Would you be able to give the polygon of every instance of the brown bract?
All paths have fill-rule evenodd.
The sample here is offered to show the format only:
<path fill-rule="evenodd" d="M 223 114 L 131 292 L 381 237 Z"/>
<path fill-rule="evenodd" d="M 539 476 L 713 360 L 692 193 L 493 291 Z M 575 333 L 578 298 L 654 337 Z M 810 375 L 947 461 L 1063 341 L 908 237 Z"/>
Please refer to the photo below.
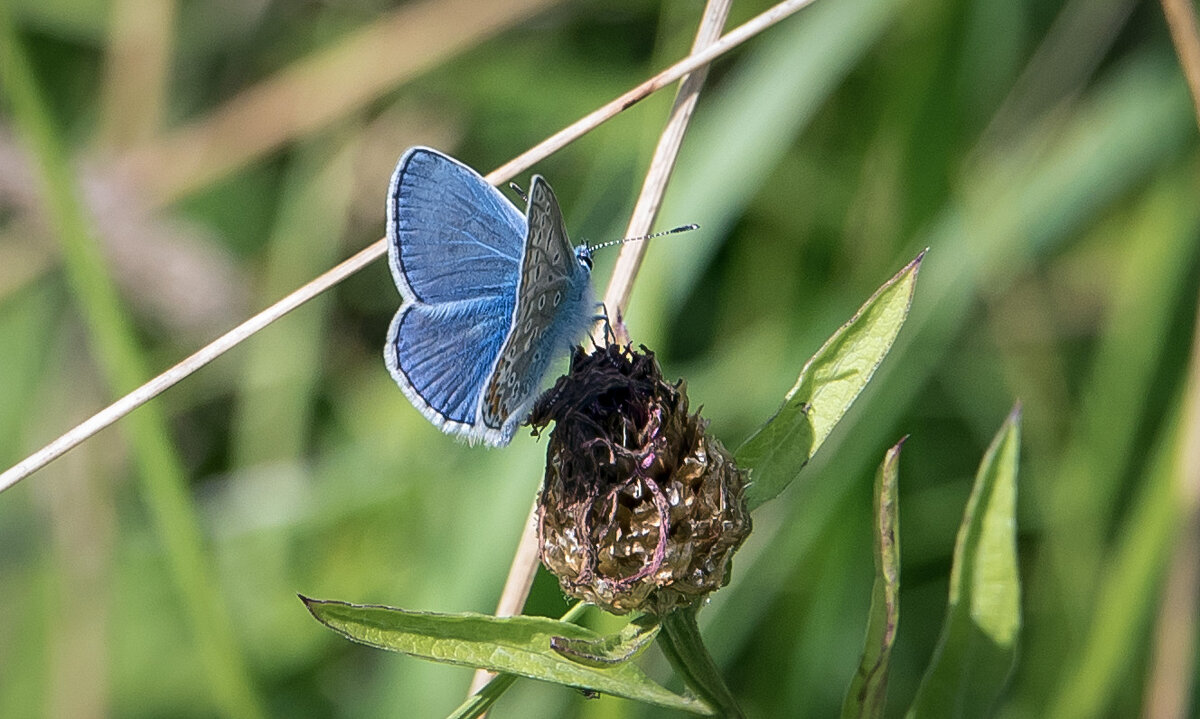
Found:
<path fill-rule="evenodd" d="M 576 350 L 569 373 L 539 400 L 529 421 L 537 432 L 553 420 L 545 478 L 538 505 L 539 550 L 542 563 L 557 576 L 565 593 L 620 615 L 635 610 L 659 615 L 696 602 L 728 581 L 730 559 L 752 528 L 744 497 L 744 477 L 720 442 L 704 433 L 708 423 L 697 414 L 690 416 L 684 383 L 667 384 L 652 353 L 610 344 L 589 354 Z"/>

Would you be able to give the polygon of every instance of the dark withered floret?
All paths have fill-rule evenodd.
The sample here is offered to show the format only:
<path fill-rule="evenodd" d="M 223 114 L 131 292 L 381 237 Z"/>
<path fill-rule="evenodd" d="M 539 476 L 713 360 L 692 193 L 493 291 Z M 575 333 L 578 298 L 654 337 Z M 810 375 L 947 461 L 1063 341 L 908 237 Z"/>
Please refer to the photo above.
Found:
<path fill-rule="evenodd" d="M 611 344 L 588 354 L 577 349 L 568 374 L 540 399 L 529 420 L 536 432 L 555 421 L 548 448 L 546 474 L 538 505 L 539 552 L 544 565 L 557 576 L 565 593 L 619 614 L 637 610 L 662 615 L 679 606 L 693 604 L 728 581 L 730 559 L 752 527 L 744 499 L 744 477 L 720 442 L 704 433 L 708 423 L 697 414 L 689 416 L 685 385 L 666 383 L 652 353 Z"/>

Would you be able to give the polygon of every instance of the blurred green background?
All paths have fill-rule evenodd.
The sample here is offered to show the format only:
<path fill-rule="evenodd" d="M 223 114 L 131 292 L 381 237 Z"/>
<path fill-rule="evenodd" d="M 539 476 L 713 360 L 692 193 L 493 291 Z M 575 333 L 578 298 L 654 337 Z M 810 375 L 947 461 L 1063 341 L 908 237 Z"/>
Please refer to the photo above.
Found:
<path fill-rule="evenodd" d="M 978 460 L 1015 400 L 1025 407 L 1018 518 L 1025 615 L 1019 662 L 997 717 L 1134 717 L 1147 702 L 1160 600 L 1179 518 L 1171 491 L 1175 456 L 1195 435 L 1174 444 L 1200 287 L 1200 155 L 1188 96 L 1158 4 L 1116 0 L 821 0 L 715 64 L 660 215 L 663 227 L 698 221 L 701 231 L 655 241 L 631 302 L 631 335 L 657 352 L 668 377 L 683 377 L 716 434 L 734 447 L 774 411 L 808 356 L 886 279 L 928 245 L 912 316 L 872 385 L 794 486 L 755 515 L 755 532 L 736 558 L 732 582 L 700 616 L 710 648 L 751 716 L 834 716 L 857 662 L 870 601 L 870 480 L 886 448 L 908 433 L 900 470 L 901 611 L 888 714 L 901 717 L 932 654 L 945 606 L 953 541 Z M 34 82 L 0 91 L 0 465 L 7 467 L 140 382 L 383 234 L 383 199 L 394 161 L 410 144 L 431 144 L 486 172 L 688 52 L 702 2 L 275 0 L 2 0 Z M 493 610 L 540 476 L 545 445 L 522 434 L 505 451 L 466 447 L 438 433 L 402 397 L 382 364 L 382 341 L 399 296 L 380 260 L 0 497 L 0 717 L 438 717 L 462 701 L 471 672 L 353 645 L 313 622 L 295 594 L 438 611 Z M 671 100 L 668 89 L 536 166 L 553 183 L 576 241 L 620 238 Z M 657 717 L 657 709 L 520 681 L 492 716 Z M 30 140 L 30 127 L 62 142 L 86 213 L 76 225 L 40 178 L 55 154 Z M 556 616 L 567 607 L 552 578 L 539 576 L 527 611 Z M 40 119 L 21 109 L 24 89 L 40 94 L 50 114 Z M 730 28 L 770 6 L 747 0 L 734 4 Z M 681 687 L 654 649 L 644 662 L 654 677 Z M 597 258 L 597 286 L 604 284 L 615 253 Z M 106 278 L 120 297 L 105 314 Z"/>

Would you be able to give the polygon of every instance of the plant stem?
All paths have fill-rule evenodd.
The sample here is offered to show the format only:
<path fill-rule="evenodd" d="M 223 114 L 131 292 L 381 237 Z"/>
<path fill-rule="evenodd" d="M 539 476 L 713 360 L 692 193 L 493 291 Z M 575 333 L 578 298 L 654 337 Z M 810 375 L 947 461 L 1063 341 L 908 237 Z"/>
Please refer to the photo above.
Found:
<path fill-rule="evenodd" d="M 647 234 L 656 216 L 668 180 L 707 71 L 707 66 L 703 66 L 682 79 L 670 116 L 661 135 L 630 223 L 626 237 Z M 538 563 L 538 548 L 536 538 L 536 501 L 528 519 L 496 610 L 496 616 L 511 616 L 522 611 L 533 581 Z M 613 313 L 613 325 L 620 335 L 627 335 L 621 318 L 640 264 L 646 242 L 624 244 L 605 296 L 605 303 Z M 731 0 L 709 0 L 692 48 L 693 55 L 709 46 L 718 39 L 727 17 Z M 478 669 L 470 687 L 471 694 L 477 691 L 493 676 L 488 672 Z M 597 344 L 606 341 L 601 328 L 595 338 Z"/>
<path fill-rule="evenodd" d="M 718 711 L 720 716 L 740 719 L 744 716 L 703 643 L 696 620 L 696 607 L 689 607 L 675 611 L 663 618 L 662 627 L 658 640 L 665 655 L 687 684 L 698 696 Z"/>
<path fill-rule="evenodd" d="M 683 78 L 669 118 L 659 139 L 640 194 L 624 236 L 633 237 L 649 234 L 660 209 L 668 180 L 675 165 L 683 138 L 708 73 L 708 65 L 699 68 Z M 648 247 L 647 241 L 623 244 L 604 297 L 604 304 L 619 340 L 628 341 L 623 319 L 630 297 L 633 285 Z M 691 51 L 697 54 L 718 40 L 727 19 L 732 0 L 709 0 Z M 604 328 L 599 328 L 594 334 L 599 344 L 604 342 Z"/>

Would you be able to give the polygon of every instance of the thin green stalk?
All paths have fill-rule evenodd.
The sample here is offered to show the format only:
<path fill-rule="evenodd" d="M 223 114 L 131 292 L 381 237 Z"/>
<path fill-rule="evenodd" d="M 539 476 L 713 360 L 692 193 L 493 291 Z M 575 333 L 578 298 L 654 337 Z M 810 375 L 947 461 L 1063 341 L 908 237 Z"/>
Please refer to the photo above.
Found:
<path fill-rule="evenodd" d="M 115 287 L 105 269 L 105 263 L 77 191 L 67 154 L 52 122 L 6 5 L 0 2 L 0 87 L 8 102 L 14 124 L 29 151 L 51 226 L 61 245 L 67 279 L 86 323 L 91 347 L 114 396 L 138 386 L 147 375 L 144 360 Z M 200 526 L 186 486 L 186 475 L 169 436 L 166 419 L 159 405 L 149 404 L 130 416 L 127 430 L 144 497 L 165 550 L 217 702 L 224 716 L 255 718 L 265 714 L 251 684 L 224 605 L 215 599 L 216 584 L 203 552 Z"/>
<path fill-rule="evenodd" d="M 660 646 L 670 662 L 684 679 L 688 687 L 702 699 L 718 711 L 719 716 L 742 719 L 744 715 L 703 643 L 696 619 L 696 608 L 690 607 L 677 610 L 663 618 L 659 640 Z"/>

